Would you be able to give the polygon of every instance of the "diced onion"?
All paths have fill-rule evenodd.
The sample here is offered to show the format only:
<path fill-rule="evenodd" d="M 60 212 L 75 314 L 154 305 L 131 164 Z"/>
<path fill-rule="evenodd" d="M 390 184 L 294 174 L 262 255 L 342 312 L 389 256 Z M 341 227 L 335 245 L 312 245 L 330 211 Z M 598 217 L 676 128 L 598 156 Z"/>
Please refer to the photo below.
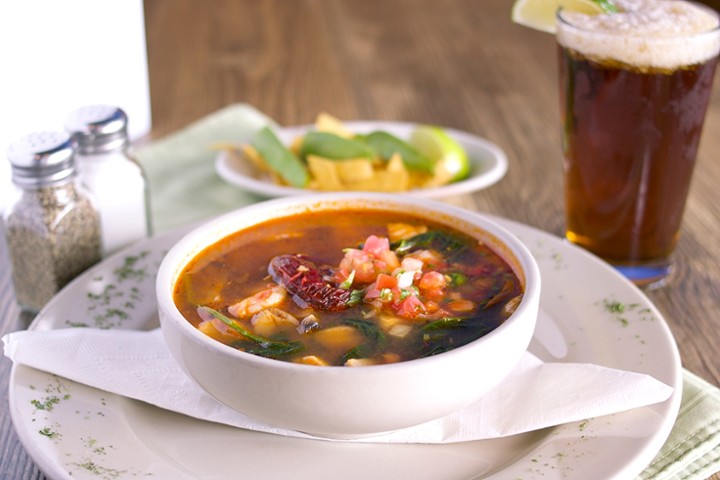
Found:
<path fill-rule="evenodd" d="M 389 328 L 388 334 L 395 337 L 402 338 L 408 335 L 412 329 L 412 327 L 408 325 L 402 323 L 398 323 Z"/>
<path fill-rule="evenodd" d="M 350 367 L 365 366 L 376 365 L 377 361 L 372 359 L 366 358 L 358 359 L 360 358 L 351 358 L 346 361 L 344 365 Z"/>
<path fill-rule="evenodd" d="M 403 288 L 407 288 L 412 286 L 415 277 L 416 271 L 404 271 L 397 276 L 398 282 L 398 287 L 402 289 Z"/>

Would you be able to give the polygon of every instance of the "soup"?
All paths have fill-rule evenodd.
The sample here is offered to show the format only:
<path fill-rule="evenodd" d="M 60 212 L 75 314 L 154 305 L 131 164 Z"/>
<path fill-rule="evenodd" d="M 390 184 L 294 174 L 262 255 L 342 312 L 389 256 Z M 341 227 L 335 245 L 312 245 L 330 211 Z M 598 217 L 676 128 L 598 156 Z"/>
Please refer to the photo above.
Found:
<path fill-rule="evenodd" d="M 511 267 L 496 253 L 473 237 L 441 224 L 408 214 L 360 209 L 356 211 L 310 212 L 269 221 L 232 234 L 198 254 L 182 271 L 174 287 L 174 301 L 183 316 L 200 331 L 231 347 L 261 356 L 311 365 L 358 366 L 392 363 L 435 355 L 472 342 L 496 328 L 510 316 L 522 298 L 523 286 Z"/>

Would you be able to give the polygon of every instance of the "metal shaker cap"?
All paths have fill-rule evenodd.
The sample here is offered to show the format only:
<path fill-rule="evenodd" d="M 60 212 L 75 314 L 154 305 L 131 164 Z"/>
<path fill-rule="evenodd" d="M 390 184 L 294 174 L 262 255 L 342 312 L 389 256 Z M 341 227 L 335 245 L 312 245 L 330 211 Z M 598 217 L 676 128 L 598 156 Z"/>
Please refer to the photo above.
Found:
<path fill-rule="evenodd" d="M 13 182 L 20 186 L 37 187 L 47 186 L 63 182 L 71 179 L 76 175 L 72 142 L 70 136 L 66 132 L 44 131 L 28 134 L 8 146 L 7 154 L 11 165 Z"/>
<path fill-rule="evenodd" d="M 127 124 L 128 118 L 124 111 L 117 107 L 105 105 L 90 105 L 78 109 L 70 113 L 66 120 L 65 128 L 72 135 L 79 153 L 88 155 L 108 152 L 123 148 L 128 142 Z"/>

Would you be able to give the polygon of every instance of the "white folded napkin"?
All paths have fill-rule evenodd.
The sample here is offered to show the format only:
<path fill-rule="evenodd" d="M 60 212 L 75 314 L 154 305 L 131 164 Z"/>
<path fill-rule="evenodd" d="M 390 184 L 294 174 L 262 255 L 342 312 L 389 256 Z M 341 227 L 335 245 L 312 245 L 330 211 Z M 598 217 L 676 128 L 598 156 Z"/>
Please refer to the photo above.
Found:
<path fill-rule="evenodd" d="M 448 443 L 501 437 L 627 410 L 664 401 L 672 394 L 673 388 L 647 375 L 613 369 L 590 364 L 544 363 L 528 352 L 510 376 L 481 400 L 444 418 L 384 435 L 356 440 L 380 443 Z M 200 419 L 258 431 L 305 438 L 318 438 L 304 433 L 278 428 L 258 421 L 225 407 L 196 385 L 173 360 L 158 329 L 151 331 L 111 330 L 74 328 L 46 331 L 19 331 L 3 336 L 4 352 L 13 362 L 42 370 L 115 394 L 139 400 Z"/>

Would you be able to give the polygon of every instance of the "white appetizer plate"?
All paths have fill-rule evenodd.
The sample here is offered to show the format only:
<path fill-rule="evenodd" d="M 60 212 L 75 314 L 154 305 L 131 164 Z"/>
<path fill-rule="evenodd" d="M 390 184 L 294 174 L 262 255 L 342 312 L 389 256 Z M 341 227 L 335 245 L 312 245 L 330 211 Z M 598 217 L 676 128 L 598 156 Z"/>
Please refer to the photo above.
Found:
<path fill-rule="evenodd" d="M 42 471 L 54 479 L 167 479 L 332 479 L 493 479 L 554 480 L 567 479 L 600 480 L 633 478 L 649 464 L 665 441 L 676 419 L 682 392 L 682 371 L 676 344 L 665 321 L 646 296 L 606 264 L 587 253 L 552 235 L 507 220 L 492 218 L 518 236 L 535 255 L 543 275 L 542 312 L 530 350 L 545 361 L 586 362 L 647 373 L 677 389 L 670 399 L 660 404 L 502 439 L 440 445 L 343 443 L 291 438 L 248 431 L 196 420 L 95 389 L 27 367 L 13 366 L 9 392 L 11 416 L 22 443 Z M 157 326 L 153 279 L 163 255 L 183 232 L 176 232 L 135 245 L 94 267 L 58 294 L 32 323 L 32 329 L 51 329 L 79 325 L 114 329 L 148 329 Z"/>
<path fill-rule="evenodd" d="M 471 173 L 467 179 L 439 187 L 410 190 L 407 194 L 426 198 L 440 198 L 472 192 L 486 188 L 498 182 L 506 173 L 508 163 L 505 153 L 496 145 L 482 138 L 468 133 L 450 129 L 445 130 L 465 148 L 471 163 Z M 264 197 L 277 197 L 303 194 L 307 194 L 310 190 L 279 185 L 273 182 L 267 174 L 261 172 L 250 163 L 236 155 L 221 151 L 216 158 L 215 169 L 219 176 L 229 183 L 248 191 Z M 367 133 L 377 130 L 385 131 L 403 139 L 408 139 L 417 125 L 409 123 L 365 121 L 367 122 L 343 122 L 350 131 L 358 133 Z M 292 140 L 304 134 L 311 129 L 311 125 L 283 128 L 277 130 L 278 137 L 286 144 L 290 144 Z"/>

